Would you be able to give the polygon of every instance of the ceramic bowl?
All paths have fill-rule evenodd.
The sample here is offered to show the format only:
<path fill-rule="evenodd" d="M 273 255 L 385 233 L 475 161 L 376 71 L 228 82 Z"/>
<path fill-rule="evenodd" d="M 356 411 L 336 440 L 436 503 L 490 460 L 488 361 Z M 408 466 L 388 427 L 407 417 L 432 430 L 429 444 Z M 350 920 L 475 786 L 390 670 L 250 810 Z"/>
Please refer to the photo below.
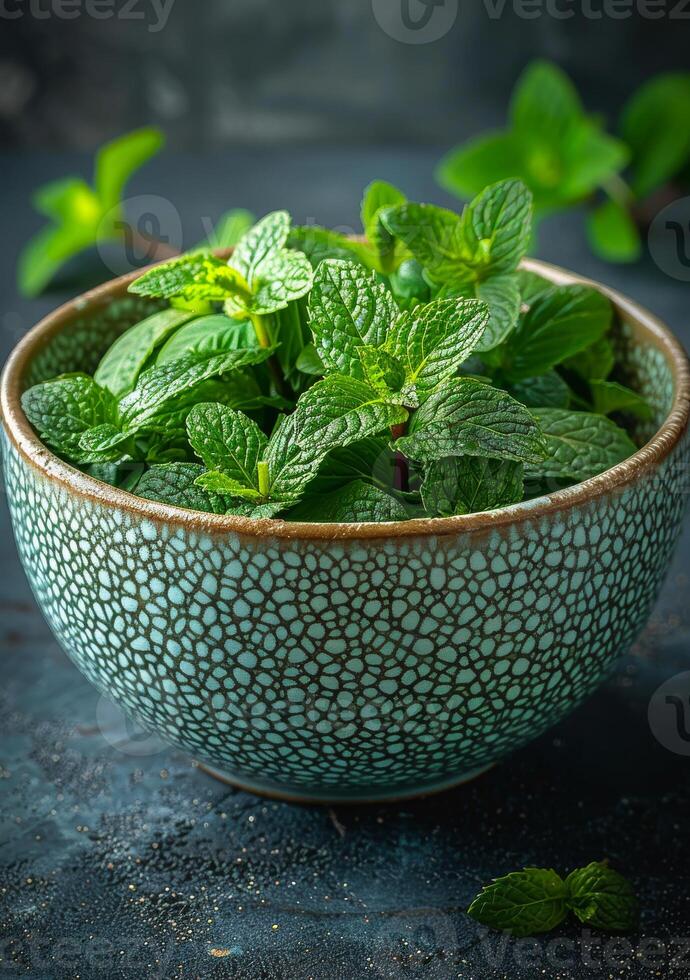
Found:
<path fill-rule="evenodd" d="M 382 800 L 423 794 L 463 782 L 543 732 L 573 709 L 599 684 L 645 623 L 670 562 L 684 510 L 690 380 L 685 354 L 664 325 L 629 300 L 606 289 L 619 311 L 616 341 L 626 381 L 650 399 L 655 421 L 635 434 L 642 448 L 628 460 L 577 486 L 491 513 L 379 525 L 313 525 L 206 515 L 137 498 L 84 475 L 54 456 L 35 436 L 19 406 L 25 387 L 67 371 L 91 370 L 116 335 L 151 309 L 125 292 L 133 276 L 121 278 L 66 304 L 35 327 L 15 349 L 3 373 L 1 399 L 7 492 L 18 548 L 34 593 L 57 639 L 82 673 L 129 714 L 236 785 L 282 798 L 324 801 Z M 551 266 L 531 261 L 527 266 L 556 282 L 582 281 Z"/>

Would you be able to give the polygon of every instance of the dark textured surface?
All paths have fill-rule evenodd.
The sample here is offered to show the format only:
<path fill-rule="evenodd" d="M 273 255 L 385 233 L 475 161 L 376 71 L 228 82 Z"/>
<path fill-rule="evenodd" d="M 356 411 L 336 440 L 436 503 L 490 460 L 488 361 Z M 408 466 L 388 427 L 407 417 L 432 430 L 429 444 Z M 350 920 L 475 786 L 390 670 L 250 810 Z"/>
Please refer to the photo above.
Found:
<path fill-rule="evenodd" d="M 690 957 L 679 944 L 690 942 L 690 758 L 667 751 L 654 739 L 646 719 L 650 697 L 663 680 L 689 668 L 688 580 L 690 545 L 684 538 L 649 628 L 606 685 L 566 722 L 471 785 L 429 800 L 392 806 L 329 810 L 266 802 L 216 783 L 180 755 L 130 730 L 64 658 L 37 610 L 16 557 L 3 505 L 0 547 L 0 636 L 5 660 L 0 725 L 0 975 L 51 978 L 208 977 L 335 980 L 368 977 L 447 978 L 686 977 Z M 443 201 L 428 176 L 433 155 L 371 152 L 341 156 L 325 151 L 307 158 L 300 152 L 284 152 L 278 172 L 269 152 L 159 163 L 140 179 L 141 191 L 153 188 L 176 201 L 191 243 L 200 215 L 216 216 L 226 204 L 247 204 L 259 211 L 286 204 L 297 216 L 354 226 L 360 187 L 375 174 L 399 180 L 411 195 Z M 642 931 L 618 945 L 570 925 L 533 945 L 483 936 L 462 911 L 484 881 L 526 864 L 544 864 L 562 871 L 605 856 L 631 877 L 643 903 Z M 79 162 L 27 158 L 2 161 L 12 189 L 2 202 L 6 260 L 1 269 L 3 356 L 33 320 L 75 290 L 75 284 L 31 304 L 17 300 L 12 289 L 12 257 L 35 223 L 25 203 L 30 186 Z M 687 286 L 669 279 L 649 263 L 630 269 L 606 268 L 585 253 L 575 216 L 543 229 L 541 254 L 619 286 L 666 318 L 687 341 Z"/>

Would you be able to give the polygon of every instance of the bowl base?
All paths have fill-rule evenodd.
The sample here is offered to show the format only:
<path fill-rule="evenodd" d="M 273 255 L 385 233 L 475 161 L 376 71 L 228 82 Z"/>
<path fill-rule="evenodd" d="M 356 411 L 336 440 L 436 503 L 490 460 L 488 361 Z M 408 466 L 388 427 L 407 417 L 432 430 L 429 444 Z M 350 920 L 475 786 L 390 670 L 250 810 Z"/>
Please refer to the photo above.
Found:
<path fill-rule="evenodd" d="M 288 790 L 270 782 L 248 781 L 243 777 L 196 761 L 196 766 L 208 775 L 235 788 L 269 799 L 296 803 L 329 805 L 381 803 L 404 801 L 429 796 L 457 787 L 478 777 L 494 767 L 495 762 L 414 790 L 394 789 L 387 792 L 381 792 L 340 794 L 326 790 L 322 793 L 310 791 L 301 792 Z"/>

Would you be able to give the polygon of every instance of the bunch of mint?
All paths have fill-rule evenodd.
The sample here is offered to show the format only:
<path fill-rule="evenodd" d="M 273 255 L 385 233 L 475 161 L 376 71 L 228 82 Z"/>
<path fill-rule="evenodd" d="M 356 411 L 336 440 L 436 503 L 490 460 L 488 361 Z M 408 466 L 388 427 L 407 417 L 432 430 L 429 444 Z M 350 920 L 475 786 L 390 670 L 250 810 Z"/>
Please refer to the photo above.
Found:
<path fill-rule="evenodd" d="M 367 189 L 361 210 L 366 238 L 352 239 L 321 228 L 293 228 L 286 212 L 272 212 L 244 235 L 227 262 L 202 249 L 151 268 L 132 284 L 130 291 L 152 300 L 152 315 L 125 331 L 105 354 L 92 377 L 74 373 L 32 387 L 23 396 L 24 411 L 41 438 L 60 456 L 99 478 L 149 499 L 212 513 L 324 522 L 392 521 L 421 516 L 449 516 L 499 508 L 596 475 L 631 455 L 636 448 L 628 433 L 609 417 L 649 416 L 649 405 L 637 394 L 609 377 L 616 364 L 611 339 L 612 305 L 601 293 L 585 285 L 556 286 L 519 268 L 532 232 L 532 195 L 522 182 L 513 178 L 487 187 L 460 215 L 434 206 L 407 202 L 401 191 L 379 180 Z"/>
<path fill-rule="evenodd" d="M 653 196 L 661 191 L 664 197 L 681 196 L 690 176 L 690 73 L 676 72 L 655 76 L 637 90 L 622 110 L 615 137 L 606 132 L 600 116 L 587 114 L 570 79 L 557 66 L 541 60 L 529 65 L 518 81 L 511 98 L 507 129 L 483 134 L 450 152 L 439 165 L 438 180 L 445 188 L 465 199 L 474 195 L 489 181 L 518 175 L 532 191 L 538 213 L 544 215 L 583 203 L 587 206 L 587 231 L 592 250 L 609 261 L 634 261 L 641 253 L 641 232 L 656 209 Z"/>

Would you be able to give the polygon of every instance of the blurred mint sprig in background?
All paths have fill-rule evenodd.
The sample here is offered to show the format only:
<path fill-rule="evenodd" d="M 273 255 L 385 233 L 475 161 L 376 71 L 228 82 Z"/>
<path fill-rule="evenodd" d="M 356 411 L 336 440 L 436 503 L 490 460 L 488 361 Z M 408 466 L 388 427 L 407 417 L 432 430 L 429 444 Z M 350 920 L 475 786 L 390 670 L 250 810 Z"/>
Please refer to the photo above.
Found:
<path fill-rule="evenodd" d="M 614 136 L 607 132 L 601 117 L 586 112 L 574 86 L 565 73 L 548 61 L 530 63 L 518 81 L 511 97 L 508 126 L 504 130 L 485 133 L 452 150 L 441 162 L 436 175 L 441 186 L 461 198 L 472 198 L 485 183 L 519 176 L 533 192 L 537 217 L 582 204 L 587 206 L 587 233 L 592 250 L 604 259 L 617 262 L 635 261 L 642 252 L 642 236 L 660 205 L 682 194 L 688 182 L 690 157 L 690 73 L 661 74 L 645 83 L 624 106 Z"/>
<path fill-rule="evenodd" d="M 71 176 L 58 179 L 38 188 L 31 199 L 35 209 L 50 220 L 27 244 L 19 256 L 17 271 L 19 291 L 28 298 L 42 293 L 63 265 L 80 253 L 92 247 L 106 243 L 134 244 L 147 260 L 170 258 L 177 251 L 166 244 L 145 236 L 141 230 L 128 223 L 126 213 L 125 189 L 133 174 L 161 150 L 165 142 L 164 133 L 153 127 L 132 131 L 102 146 L 96 153 L 92 186 L 81 177 Z M 254 222 L 254 216 L 248 211 L 238 209 L 229 211 L 222 216 L 211 235 L 200 244 L 220 248 L 233 246 Z"/>

